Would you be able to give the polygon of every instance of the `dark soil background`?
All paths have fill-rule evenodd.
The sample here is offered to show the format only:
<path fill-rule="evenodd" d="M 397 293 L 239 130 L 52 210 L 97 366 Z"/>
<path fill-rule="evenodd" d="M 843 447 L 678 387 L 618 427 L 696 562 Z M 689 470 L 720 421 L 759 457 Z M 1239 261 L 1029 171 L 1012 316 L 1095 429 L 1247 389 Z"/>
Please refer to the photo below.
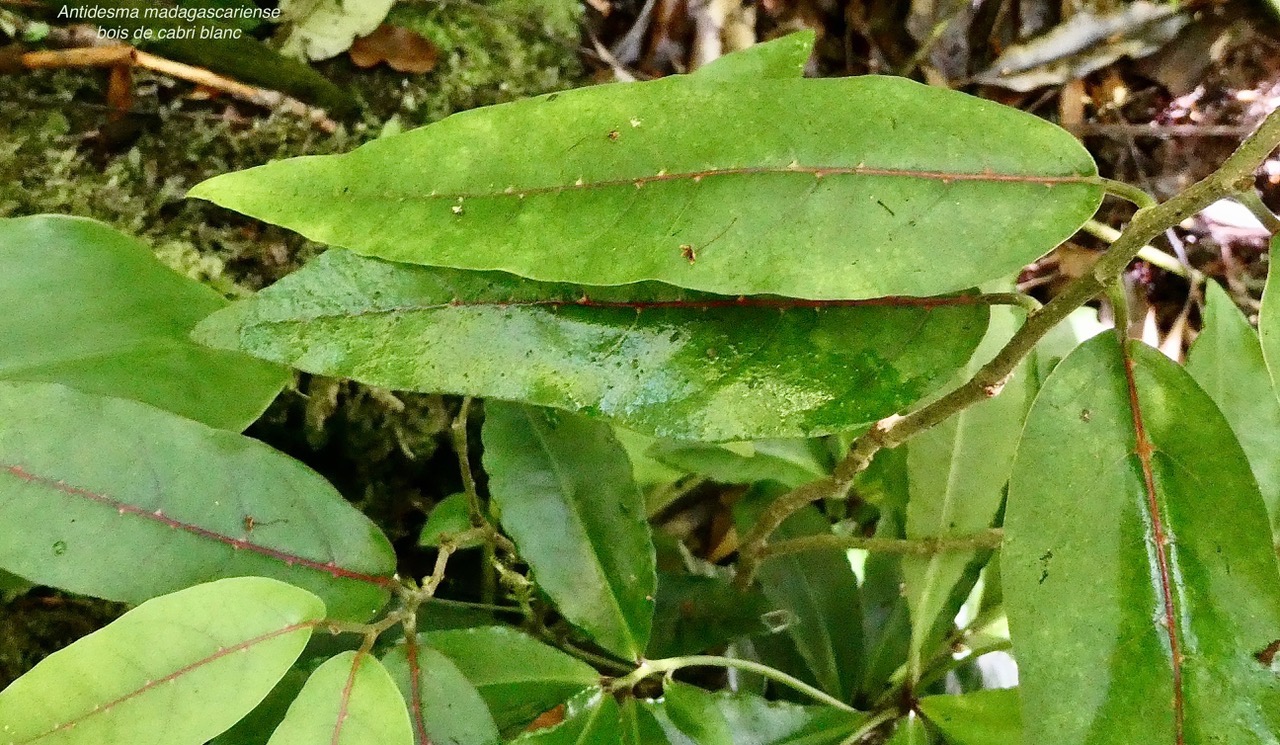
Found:
<path fill-rule="evenodd" d="M 818 34 L 810 75 L 900 74 L 984 96 L 1058 122 L 1079 135 L 1097 159 L 1102 173 L 1166 198 L 1213 170 L 1262 116 L 1280 103 L 1280 11 L 1264 2 L 1187 2 L 1172 34 L 1166 21 L 1105 26 L 1147 4 L 1103 3 L 1089 11 L 1055 0 L 930 1 L 742 0 L 441 0 L 403 3 L 391 16 L 432 44 L 434 68 L 422 74 L 358 67 L 346 53 L 314 67 L 354 99 L 354 111 L 327 123 L 234 101 L 159 75 L 136 73 L 128 112 L 115 114 L 108 102 L 105 70 L 32 71 L 5 67 L 26 22 L 41 20 L 44 10 L 34 0 L 0 0 L 0 217 L 52 212 L 94 217 L 149 242 L 164 262 L 236 298 L 287 275 L 322 249 L 295 235 L 183 197 L 187 189 L 207 177 L 289 156 L 346 151 L 383 133 L 430 123 L 460 110 L 586 84 L 678 73 L 734 48 L 807 27 Z M 430 554 L 415 545 L 425 514 L 440 499 L 459 490 L 458 468 L 446 431 L 459 402 L 451 398 L 389 391 L 303 374 L 248 432 L 316 468 L 382 527 L 397 545 L 404 572 L 427 574 Z M 1139 262 L 1129 272 L 1133 311 L 1145 337 L 1173 356 L 1181 355 L 1197 330 L 1199 296 L 1185 276 L 1197 272 L 1222 283 L 1252 318 L 1266 273 L 1265 232 L 1225 207 L 1189 221 L 1156 246 L 1174 258 L 1170 271 Z M 123 607 L 39 588 L 0 603 L 0 689 L 46 655 L 111 620 Z M 1045 300 L 1065 281 L 1084 272 L 1104 242 L 1084 231 L 1020 277 L 1023 288 Z M 1050 81 L 1025 92 L 981 79 L 1011 46 L 1030 42 L 1051 59 L 1036 69 Z M 1092 28 L 1110 30 L 1085 47 L 1044 36 L 1074 18 L 1085 35 Z M 455 560 L 459 572 L 441 592 L 444 597 L 471 598 L 474 586 L 464 561 Z M 1265 202 L 1280 208 L 1280 161 L 1258 178 Z M 1109 200 L 1097 220 L 1121 228 L 1133 208 Z"/>

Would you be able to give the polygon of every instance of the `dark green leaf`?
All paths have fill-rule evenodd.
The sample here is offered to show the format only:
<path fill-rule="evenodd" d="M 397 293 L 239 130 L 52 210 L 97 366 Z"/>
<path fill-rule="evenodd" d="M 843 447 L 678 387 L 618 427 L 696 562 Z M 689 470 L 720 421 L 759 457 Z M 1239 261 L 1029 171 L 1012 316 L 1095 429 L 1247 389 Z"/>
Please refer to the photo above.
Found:
<path fill-rule="evenodd" d="M 628 698 L 622 701 L 620 715 L 621 745 L 684 745 L 684 743 L 670 739 L 665 731 L 660 717 L 662 705 L 651 701 L 640 701 L 634 698 Z"/>
<path fill-rule="evenodd" d="M 942 736 L 943 742 L 949 745 L 1020 745 L 1024 742 L 1020 708 L 1017 689 L 996 689 L 979 691 L 962 695 L 921 697 L 917 707 Z"/>
<path fill-rule="evenodd" d="M 1280 636 L 1280 584 L 1263 502 L 1244 454 L 1222 414 L 1186 372 L 1153 349 L 1106 334 L 1086 342 L 1057 366 L 1029 414 L 1010 484 L 1002 559 L 1005 603 L 1020 671 L 1027 740 L 1062 744 L 1265 742 L 1280 730 L 1280 679 L 1256 657 Z"/>
<path fill-rule="evenodd" d="M 742 592 L 722 578 L 659 571 L 654 624 L 646 655 L 650 660 L 706 652 L 714 647 L 726 644 L 736 638 L 760 632 L 763 626 L 761 617 L 771 609 L 759 591 Z"/>
<path fill-rule="evenodd" d="M 412 645 L 403 644 L 392 650 L 383 661 L 408 705 L 418 745 L 494 745 L 500 741 L 499 732 L 487 705 L 474 685 L 448 656 L 431 647 L 416 643 Z"/>
<path fill-rule="evenodd" d="M 421 637 L 423 642 L 447 656 L 477 689 L 489 707 L 499 727 L 503 731 L 526 724 L 539 715 L 588 687 L 598 684 L 600 676 L 592 667 L 513 629 L 493 626 L 470 629 L 428 632 Z"/>
<path fill-rule="evenodd" d="M 286 371 L 236 352 L 208 349 L 187 339 L 196 322 L 228 304 L 216 292 L 163 266 L 145 246 L 98 222 L 51 215 L 0 220 L 0 360 L 0 379 L 59 382 L 85 391 L 139 400 L 219 428 L 241 430 L 258 417 L 287 381 Z"/>
<path fill-rule="evenodd" d="M 823 690 L 842 700 L 851 700 L 863 675 L 862 634 L 858 585 L 844 550 L 805 551 L 770 559 L 761 566 L 757 574 L 759 584 L 774 609 L 783 612 L 785 633 L 807 664 L 812 677 Z M 788 519 L 773 534 L 773 541 L 830 532 L 830 523 L 816 508 L 807 508 Z M 744 501 L 735 517 L 740 527 L 753 523 L 753 510 L 768 500 Z M 808 677 L 802 671 L 784 670 L 800 677 Z"/>
<path fill-rule="evenodd" d="M 1008 379 L 1000 396 L 969 408 L 913 438 L 907 447 L 908 502 L 906 508 L 906 537 L 913 539 L 969 534 L 992 526 L 1002 503 L 1024 417 L 1031 399 L 1032 382 L 1024 364 Z M 961 583 L 966 575 L 976 580 L 977 573 L 968 570 L 976 552 L 947 551 L 926 557 L 903 556 L 901 564 L 913 627 L 908 673 L 917 681 L 937 639 L 935 627 L 950 628 L 956 610 L 948 600 L 957 592 L 966 596 L 973 582 Z M 1005 345 L 1021 323 L 1023 314 L 1007 308 L 993 309 L 991 328 L 961 377 L 967 380 Z"/>
<path fill-rule="evenodd" d="M 56 743 L 60 745 L 119 745 L 138 743 L 164 743 L 168 745 L 199 745 L 230 727 L 263 699 L 299 655 L 325 612 L 322 601 L 310 593 L 274 580 L 253 577 L 223 580 L 190 588 L 145 602 L 104 628 L 51 655 L 0 693 L 0 741 L 8 743 Z"/>
<path fill-rule="evenodd" d="M 521 736 L 511 741 L 512 745 L 603 745 L 621 742 L 620 713 L 617 702 L 612 695 L 597 687 L 576 695 L 568 704 L 564 721 L 552 727 L 538 730 Z"/>
<path fill-rule="evenodd" d="M 861 689 L 867 699 L 876 700 L 895 672 L 908 661 L 912 631 L 908 603 L 901 590 L 904 584 L 900 556 L 884 553 L 871 553 L 865 560 L 861 591 L 866 670 Z M 875 537 L 900 539 L 905 536 L 905 514 L 908 501 L 907 447 L 878 453 L 870 467 L 861 475 L 856 485 L 860 493 L 878 494 L 880 514 L 875 533 Z"/>
<path fill-rule="evenodd" d="M 758 696 L 743 694 L 704 694 L 697 694 L 704 704 L 713 704 L 717 712 L 707 712 L 707 717 L 715 717 L 727 725 L 733 745 L 844 745 L 866 722 L 865 715 L 823 706 L 803 706 L 782 702 L 768 701 Z M 688 736 L 678 728 L 669 701 L 645 706 L 663 726 L 672 745 L 707 745 L 710 741 Z"/>
<path fill-rule="evenodd" d="M 324 599 L 333 618 L 363 621 L 384 605 L 389 595 L 396 559 L 388 539 L 316 472 L 255 440 L 208 426 L 136 402 L 81 393 L 56 384 L 0 382 L 0 524 L 5 525 L 5 540 L 0 543 L 0 567 L 39 583 L 109 599 L 135 603 L 211 579 L 249 575 L 271 576 L 304 587 Z"/>
<path fill-rule="evenodd" d="M 716 696 L 698 687 L 673 681 L 664 684 L 665 712 L 678 730 L 699 745 L 735 745 L 736 740 L 727 720 L 717 706 Z"/>
<path fill-rule="evenodd" d="M 488 474 L 491 499 L 506 530 L 531 568 L 538 586 L 547 593 L 564 617 L 590 634 L 601 646 L 629 659 L 639 659 L 649 641 L 657 582 L 655 553 L 641 495 L 632 478 L 630 462 L 609 426 L 572 414 L 495 401 L 486 404 L 483 432 L 485 470 Z"/>
<path fill-rule="evenodd" d="M 588 288 L 527 282 L 504 274 L 465 272 L 398 265 L 333 250 L 248 301 L 210 317 L 197 331 L 198 338 L 219 347 L 239 349 L 312 372 L 347 377 L 390 388 L 475 395 L 557 407 L 609 417 L 636 430 L 689 440 L 727 440 L 805 436 L 848 430 L 899 411 L 942 384 L 969 358 L 985 330 L 988 311 L 979 306 L 798 308 L 781 299 L 761 298 L 745 301 L 683 292 L 653 284 L 620 288 Z"/>
<path fill-rule="evenodd" d="M 789 79 L 800 78 L 813 51 L 816 34 L 810 30 L 802 30 L 774 40 L 755 44 L 750 47 L 723 56 L 698 69 L 696 74 L 702 80 L 715 80 L 731 82 L 739 82 L 763 79 Z"/>
<path fill-rule="evenodd" d="M 1272 519 L 1273 533 L 1280 537 L 1280 403 L 1274 393 L 1257 334 L 1226 292 L 1215 282 L 1207 282 L 1203 319 L 1203 329 L 1188 352 L 1186 369 L 1216 404 L 1228 421 L 1246 454 Z"/>
<path fill-rule="evenodd" d="M 906 716 L 897 720 L 891 738 L 886 741 L 886 745 L 929 745 L 932 741 L 922 719 L 914 712 L 909 712 Z"/>
<path fill-rule="evenodd" d="M 363 652 L 345 652 L 330 659 L 313 672 L 267 745 L 316 745 L 323 742 L 332 745 L 413 745 L 414 738 L 404 701 L 391 678 L 378 660 Z M 440 741 L 440 745 L 447 745 L 448 741 Z"/>
<path fill-rule="evenodd" d="M 834 299 L 946 294 L 1015 272 L 1071 235 L 1096 210 L 1102 195 L 1092 158 L 1073 136 L 1039 118 L 980 99 L 891 77 L 823 79 L 705 80 L 693 74 L 649 82 L 597 86 L 471 111 L 421 129 L 371 142 L 349 154 L 291 159 L 203 182 L 190 195 L 293 229 L 317 241 L 396 261 L 469 269 L 500 270 L 539 280 L 614 285 L 650 280 L 711 292 Z"/>

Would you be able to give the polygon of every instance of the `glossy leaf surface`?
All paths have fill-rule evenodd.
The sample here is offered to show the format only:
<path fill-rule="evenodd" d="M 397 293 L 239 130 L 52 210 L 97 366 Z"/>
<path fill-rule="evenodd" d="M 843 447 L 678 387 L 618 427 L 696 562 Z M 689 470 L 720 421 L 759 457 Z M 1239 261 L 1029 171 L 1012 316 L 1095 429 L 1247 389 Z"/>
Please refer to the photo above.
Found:
<path fill-rule="evenodd" d="M 322 601 L 306 591 L 266 578 L 237 578 L 201 585 L 145 602 L 106 627 L 51 655 L 0 694 L 0 742 L 12 744 L 69 745 L 199 745 L 230 727 L 263 699 L 303 650 L 315 625 L 326 616 Z"/>
<path fill-rule="evenodd" d="M 1280 534 L 1280 403 L 1273 391 L 1258 335 L 1224 289 L 1215 282 L 1207 282 L 1202 331 L 1188 351 L 1186 369 L 1206 393 L 1212 398 L 1228 421 L 1246 454 L 1271 516 L 1274 533 Z"/>
<path fill-rule="evenodd" d="M 677 684 L 680 694 L 697 702 L 697 706 L 690 709 L 687 703 L 679 701 L 673 705 L 670 699 L 645 705 L 663 726 L 672 745 L 710 745 L 713 741 L 699 738 L 676 724 L 699 710 L 721 732 L 727 731 L 733 745 L 842 745 L 866 723 L 865 715 L 825 706 L 804 706 L 783 702 L 770 701 L 758 696 L 747 694 L 708 693 L 683 684 Z"/>
<path fill-rule="evenodd" d="M 366 620 L 388 600 L 395 562 L 388 539 L 316 472 L 255 440 L 207 426 L 137 402 L 82 393 L 57 384 L 0 382 L 0 521 L 7 537 L 0 545 L 0 566 L 35 582 L 108 599 L 135 603 L 211 579 L 250 575 L 270 576 L 306 588 L 324 599 L 333 618 Z"/>
<path fill-rule="evenodd" d="M 727 440 L 805 436 L 846 430 L 897 412 L 948 380 L 969 357 L 985 330 L 988 309 L 976 306 L 800 308 L 778 299 L 761 298 L 743 305 L 733 298 L 692 294 L 653 284 L 623 288 L 588 288 L 527 282 L 508 275 L 403 266 L 332 250 L 270 288 L 200 324 L 196 337 L 215 346 L 238 349 L 311 372 L 352 378 L 388 388 L 475 395 L 581 411 L 611 418 L 641 432 L 692 440 Z"/>
<path fill-rule="evenodd" d="M 819 79 L 707 80 L 693 74 L 643 83 L 597 86 L 471 111 L 421 129 L 371 142 L 346 155 L 294 158 L 203 182 L 190 195 L 299 231 L 311 239 L 394 261 L 507 272 L 535 279 L 613 285 L 648 280 L 712 292 L 834 299 L 948 293 L 1014 272 L 1067 238 L 1094 212 L 1102 196 L 1093 161 L 1073 136 L 1036 117 L 983 100 L 889 76 Z"/>
<path fill-rule="evenodd" d="M 913 438 L 907 446 L 908 499 L 906 506 L 906 535 L 910 540 L 969 534 L 991 527 L 1001 506 L 1023 421 L 1031 399 L 1032 383 L 1025 365 L 1018 367 L 998 397 L 973 406 Z M 902 556 L 901 565 L 912 618 L 913 632 L 909 663 L 912 679 L 918 679 L 929 645 L 936 642 L 931 632 L 944 614 L 956 615 L 948 601 L 975 558 L 975 552 L 948 551 L 926 556 Z M 1022 321 L 1021 314 L 1007 308 L 995 308 L 987 336 L 960 377 L 967 380 L 1005 345 Z M 950 618 L 942 619 L 950 627 Z"/>
<path fill-rule="evenodd" d="M 332 745 L 413 745 L 414 741 L 404 701 L 391 678 L 378 660 L 365 653 L 347 652 L 331 658 L 314 671 L 267 745 L 315 745 L 321 743 Z"/>
<path fill-rule="evenodd" d="M 599 683 L 600 676 L 591 666 L 516 630 L 503 627 L 492 626 L 458 630 L 438 631 L 422 634 L 422 641 L 447 656 L 476 688 L 489 707 L 500 729 L 526 724 L 542 713 L 589 687 Z"/>
<path fill-rule="evenodd" d="M 648 643 L 652 622 L 657 579 L 655 553 L 642 495 L 633 481 L 630 461 L 608 425 L 563 412 L 493 401 L 486 404 L 483 432 L 485 470 L 489 475 L 489 492 L 505 529 L 533 571 L 534 580 L 567 619 L 587 632 L 603 647 L 630 659 L 639 659 Z"/>
<path fill-rule="evenodd" d="M 646 453 L 663 463 L 686 472 L 701 475 L 723 483 L 752 483 L 770 480 L 792 487 L 829 475 L 832 466 L 828 446 L 819 439 L 768 439 L 762 440 L 722 444 L 659 440 Z"/>
<path fill-rule="evenodd" d="M 1075 744 L 1266 742 L 1280 729 L 1280 678 L 1256 656 L 1280 637 L 1280 584 L 1263 502 L 1246 459 L 1226 420 L 1189 375 L 1158 352 L 1135 341 L 1122 349 L 1113 334 L 1104 334 L 1083 344 L 1055 368 L 1029 414 L 1010 485 L 1001 568 L 1011 633 L 1018 660 L 1027 740 Z"/>
<path fill-rule="evenodd" d="M 695 686 L 672 681 L 666 683 L 663 689 L 666 714 L 681 733 L 700 745 L 735 745 L 736 740 L 727 719 L 717 706 L 716 696 L 710 692 Z"/>
<path fill-rule="evenodd" d="M 961 695 L 929 696 L 919 699 L 918 708 L 942 736 L 942 741 L 948 745 L 1020 745 L 1024 742 L 1018 693 L 1017 689 L 994 689 L 977 691 Z"/>
<path fill-rule="evenodd" d="M 288 379 L 283 369 L 234 351 L 208 349 L 187 338 L 197 321 L 228 304 L 215 291 L 160 264 L 147 247 L 101 223 L 84 219 L 50 215 L 0 220 L 0 373 L 0 379 L 59 382 L 81 390 L 142 401 L 213 426 L 240 431 L 260 415 Z"/>
<path fill-rule="evenodd" d="M 420 745 L 495 745 L 500 739 L 498 729 L 488 707 L 476 688 L 448 657 L 433 648 L 420 644 L 401 644 L 384 658 L 384 663 L 408 705 L 415 735 L 413 740 Z"/>

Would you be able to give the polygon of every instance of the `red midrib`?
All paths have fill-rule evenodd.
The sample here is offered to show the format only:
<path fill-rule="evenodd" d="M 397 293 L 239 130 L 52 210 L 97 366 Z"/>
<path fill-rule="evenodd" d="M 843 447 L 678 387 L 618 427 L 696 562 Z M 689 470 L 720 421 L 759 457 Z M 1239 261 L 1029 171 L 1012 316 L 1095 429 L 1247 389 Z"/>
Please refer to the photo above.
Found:
<path fill-rule="evenodd" d="M 417 740 L 415 745 L 432 745 L 431 741 L 427 732 L 422 707 L 421 678 L 421 670 L 418 657 L 418 643 L 415 633 L 409 633 L 404 636 L 410 682 L 410 711 Z"/>
<path fill-rule="evenodd" d="M 1152 464 L 1152 456 L 1155 449 L 1148 436 L 1141 411 L 1135 376 L 1135 363 L 1129 351 L 1128 341 L 1122 341 L 1122 350 L 1129 401 L 1135 433 L 1136 442 L 1135 453 L 1140 460 L 1160 577 L 1160 590 L 1163 602 L 1163 625 L 1169 641 L 1173 690 L 1175 745 L 1184 745 L 1184 701 L 1181 646 L 1178 635 L 1168 550 L 1170 542 L 1162 521 L 1159 501 L 1155 485 Z"/>
<path fill-rule="evenodd" d="M 16 465 L 5 465 L 5 470 L 10 474 L 26 482 L 54 489 L 65 495 L 82 498 L 114 509 L 121 515 L 131 515 L 227 545 L 237 550 L 246 550 L 282 562 L 289 566 L 298 566 L 326 573 L 336 578 L 343 578 L 389 588 L 396 586 L 392 577 L 382 577 L 339 567 L 334 561 L 322 562 L 292 554 L 216 532 L 200 526 L 180 521 L 165 515 L 162 510 L 149 511 L 90 490 L 70 485 L 62 481 L 40 476 Z"/>
<path fill-rule="evenodd" d="M 350 701 L 354 687 L 356 676 L 367 652 L 361 648 L 355 655 L 341 695 L 333 733 L 330 745 L 339 745 L 342 731 L 349 714 Z"/>
<path fill-rule="evenodd" d="M 255 637 L 232 646 L 220 649 L 215 653 L 183 667 L 159 679 L 148 681 L 140 687 L 129 693 L 115 699 L 33 738 L 14 745 L 26 745 L 74 727 L 95 715 L 105 713 L 115 707 L 163 684 L 175 681 L 187 674 L 236 652 L 242 651 L 280 636 L 307 628 L 314 628 L 319 622 L 309 621 L 295 624 Z"/>

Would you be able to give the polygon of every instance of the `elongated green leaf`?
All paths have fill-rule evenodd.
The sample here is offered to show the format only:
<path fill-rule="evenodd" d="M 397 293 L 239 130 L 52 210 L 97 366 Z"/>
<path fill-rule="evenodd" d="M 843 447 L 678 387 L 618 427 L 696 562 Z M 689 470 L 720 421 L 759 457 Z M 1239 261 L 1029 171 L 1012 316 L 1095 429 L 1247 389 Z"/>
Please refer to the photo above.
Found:
<path fill-rule="evenodd" d="M 645 512 L 643 498 L 632 479 L 630 462 L 609 426 L 578 416 L 550 410 L 492 401 L 486 404 L 483 433 L 485 470 L 489 475 L 490 494 L 504 527 L 533 571 L 535 580 L 567 619 L 587 631 L 600 645 L 627 658 L 639 659 L 648 641 L 652 624 L 656 578 L 655 552 Z"/>
<path fill-rule="evenodd" d="M 597 687 L 576 696 L 568 702 L 564 721 L 552 727 L 539 730 L 518 737 L 511 741 L 512 745 L 592 745 L 621 742 L 620 713 L 618 704 L 612 695 Z"/>
<path fill-rule="evenodd" d="M 703 80 L 695 74 L 642 83 L 596 86 L 468 112 L 421 129 L 372 142 L 347 155 L 293 158 L 203 182 L 190 195 L 296 230 L 312 239 L 390 260 L 469 269 L 497 269 L 540 280 L 613 285 L 647 280 L 731 295 L 768 293 L 805 298 L 863 298 L 950 293 L 1014 272 L 1067 238 L 1095 211 L 1102 194 L 1091 157 L 1071 135 L 1038 118 L 993 103 L 897 78 Z"/>
<path fill-rule="evenodd" d="M 973 692 L 962 695 L 932 696 L 921 698 L 917 707 L 942 736 L 942 741 L 948 745 L 1021 745 L 1024 741 L 1017 689 L 996 689 Z"/>
<path fill-rule="evenodd" d="M 186 338 L 199 320 L 228 304 L 214 291 L 163 266 L 144 245 L 98 222 L 55 215 L 0 220 L 0 373 L 0 379 L 58 382 L 86 391 L 140 400 L 222 429 L 241 430 L 259 416 L 288 379 L 283 369 L 236 352 L 208 349 Z"/>
<path fill-rule="evenodd" d="M 408 267 L 331 251 L 252 299 L 211 317 L 197 329 L 198 339 L 216 346 L 240 349 L 313 372 L 343 376 L 391 388 L 476 395 L 582 411 L 611 418 L 639 431 L 690 440 L 727 440 L 803 436 L 847 430 L 898 411 L 945 382 L 968 359 L 985 329 L 988 311 L 976 306 L 798 308 L 776 298 L 745 300 L 685 293 L 654 284 L 622 288 L 592 288 L 524 282 L 508 275 Z"/>
<path fill-rule="evenodd" d="M 812 679 L 827 692 L 842 700 L 851 700 L 863 673 L 861 613 L 857 581 L 844 551 L 837 549 L 805 552 L 775 558 L 763 564 L 757 574 L 760 586 L 775 610 L 783 611 L 787 624 L 785 633 L 809 667 L 808 671 L 783 670 L 799 677 Z M 814 508 L 807 508 L 790 518 L 775 531 L 773 541 L 831 532 L 829 522 Z M 752 523 L 753 500 L 745 500 L 735 517 L 741 530 Z"/>
<path fill-rule="evenodd" d="M 366 653 L 347 652 L 329 659 L 313 673 L 267 745 L 315 745 L 319 743 L 334 745 L 413 745 L 414 739 L 404 701 L 388 673 L 377 660 Z"/>
<path fill-rule="evenodd" d="M 1226 292 L 1214 281 L 1206 285 L 1206 302 L 1203 315 L 1203 330 L 1189 349 L 1186 369 L 1206 393 L 1212 398 L 1228 421 L 1246 454 L 1271 516 L 1273 533 L 1280 537 L 1280 403 L 1273 391 L 1258 336 Z"/>
<path fill-rule="evenodd" d="M 284 719 L 290 705 L 301 691 L 310 675 L 305 663 L 297 663 L 281 679 L 271 691 L 255 708 L 232 727 L 211 741 L 210 745 L 266 745 L 275 729 Z"/>
<path fill-rule="evenodd" d="M 726 725 L 733 745 L 843 745 L 866 721 L 865 715 L 824 706 L 803 706 L 782 702 L 768 701 L 761 697 L 747 694 L 699 693 L 694 690 L 694 695 L 698 696 L 706 716 Z M 672 745 L 708 745 L 711 741 L 688 735 L 676 723 L 680 716 L 673 712 L 671 702 L 667 701 L 643 704 L 663 726 Z M 714 710 L 705 709 L 707 705 L 713 706 Z"/>
<path fill-rule="evenodd" d="M 651 701 L 627 698 L 620 704 L 620 713 L 621 745 L 684 745 L 677 740 L 674 740 L 666 733 L 658 713 L 662 705 Z"/>
<path fill-rule="evenodd" d="M 104 628 L 53 654 L 0 693 L 0 741 L 14 745 L 199 745 L 232 725 L 263 699 L 302 651 L 315 625 L 326 615 L 322 601 L 306 591 L 267 578 L 236 578 L 200 585 L 144 603 Z"/>
<path fill-rule="evenodd" d="M 398 646 L 384 658 L 384 663 L 408 705 L 417 745 L 494 745 L 500 741 L 499 731 L 485 702 L 476 688 L 448 657 L 433 648 L 417 643 Z"/>
<path fill-rule="evenodd" d="M 365 621 L 387 601 L 396 562 L 387 538 L 314 471 L 257 441 L 191 421 L 137 402 L 85 394 L 56 384 L 0 382 L 0 520 L 6 536 L 0 543 L 0 567 L 33 581 L 99 597 L 135 603 L 211 579 L 248 575 L 271 576 L 311 590 L 326 601 L 331 617 Z"/>
<path fill-rule="evenodd" d="M 815 39 L 815 32 L 805 29 L 774 40 L 756 44 L 747 48 L 721 57 L 698 69 L 696 75 L 702 80 L 736 81 L 740 82 L 763 79 L 789 79 L 800 78 L 813 50 Z"/>
<path fill-rule="evenodd" d="M 907 464 L 909 499 L 906 506 L 906 536 L 913 539 L 969 534 L 992 526 L 1001 505 L 1032 388 L 1025 366 L 1020 366 L 999 396 L 970 408 L 912 439 L 908 447 Z M 939 641 L 934 630 L 942 619 L 942 629 L 949 628 L 956 609 L 947 602 L 957 588 L 966 595 L 971 584 L 956 588 L 966 574 L 976 579 L 976 573 L 967 570 L 976 553 L 948 551 L 925 557 L 904 555 L 901 564 L 913 625 L 908 673 L 917 681 L 931 646 Z M 1021 314 L 1007 308 L 993 309 L 990 330 L 961 377 L 967 379 L 1000 350 L 1021 324 Z"/>
<path fill-rule="evenodd" d="M 659 439 L 647 452 L 650 456 L 667 465 L 725 483 L 749 483 L 770 480 L 792 487 L 829 475 L 832 464 L 827 444 L 817 439 L 767 439 L 736 443 L 714 444 Z"/>
<path fill-rule="evenodd" d="M 1280 583 L 1262 500 L 1245 456 L 1224 417 L 1185 371 L 1146 345 L 1131 341 L 1122 349 L 1113 334 L 1089 340 L 1056 367 L 1030 412 L 1010 484 L 1001 568 L 1012 637 L 1019 665 L 1027 740 L 1062 744 L 1268 742 L 1280 728 L 1280 679 L 1256 657 L 1280 636 Z"/>
<path fill-rule="evenodd" d="M 716 697 L 711 693 L 695 686 L 672 681 L 664 685 L 665 710 L 672 723 L 685 735 L 700 745 L 735 745 L 736 741 L 727 719 L 717 706 Z"/>
<path fill-rule="evenodd" d="M 932 741 L 922 719 L 914 711 L 909 713 L 904 717 L 896 721 L 892 735 L 885 745 L 929 745 Z"/>
<path fill-rule="evenodd" d="M 900 556 L 887 553 L 872 552 L 865 559 L 860 595 L 862 602 L 863 631 L 866 663 L 861 692 L 872 700 L 878 697 L 902 665 L 908 661 L 912 632 L 909 605 L 902 591 L 904 584 Z M 897 539 L 905 538 L 906 506 L 908 502 L 907 447 L 877 453 L 868 469 L 860 475 L 855 487 L 878 504 L 880 512 L 874 537 Z"/>
<path fill-rule="evenodd" d="M 501 731 L 526 724 L 542 713 L 589 687 L 599 683 L 599 674 L 587 664 L 513 629 L 493 626 L 458 630 L 427 632 L 421 641 L 447 656 L 477 689 L 487 704 Z"/>

